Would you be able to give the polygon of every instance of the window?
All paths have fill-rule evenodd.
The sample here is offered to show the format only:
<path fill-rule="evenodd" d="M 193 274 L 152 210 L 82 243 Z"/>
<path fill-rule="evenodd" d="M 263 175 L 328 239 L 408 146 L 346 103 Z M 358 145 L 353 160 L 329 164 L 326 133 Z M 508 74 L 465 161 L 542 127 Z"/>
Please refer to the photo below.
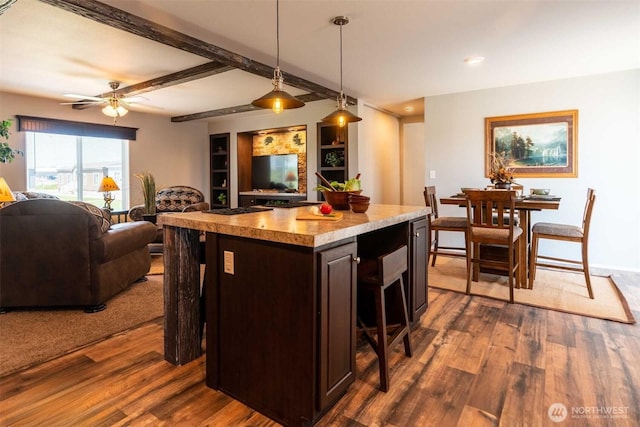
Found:
<path fill-rule="evenodd" d="M 97 191 L 103 176 L 107 175 L 113 178 L 121 190 L 111 194 L 115 199 L 111 204 L 113 210 L 122 210 L 128 208 L 129 204 L 128 196 L 129 192 L 128 140 L 121 139 L 34 132 L 26 132 L 27 188 L 31 191 L 43 192 L 54 195 L 64 200 L 81 200 L 100 207 L 104 206 L 103 194 Z"/>

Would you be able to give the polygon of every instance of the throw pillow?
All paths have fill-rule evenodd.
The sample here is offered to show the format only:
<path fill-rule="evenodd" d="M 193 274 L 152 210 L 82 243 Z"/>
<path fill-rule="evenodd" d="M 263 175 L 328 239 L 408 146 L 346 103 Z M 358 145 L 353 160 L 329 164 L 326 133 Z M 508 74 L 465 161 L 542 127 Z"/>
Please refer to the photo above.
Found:
<path fill-rule="evenodd" d="M 25 196 L 22 192 L 16 191 L 17 192 L 13 192 L 14 198 L 15 196 L 16 201 L 24 201 L 28 200 L 27 196 Z"/>
<path fill-rule="evenodd" d="M 110 213 L 108 214 L 98 207 L 94 205 L 80 201 L 71 201 L 70 203 L 76 205 L 85 209 L 91 213 L 98 224 L 100 228 L 103 233 L 107 231 L 111 227 L 111 223 L 110 221 L 111 217 Z"/>

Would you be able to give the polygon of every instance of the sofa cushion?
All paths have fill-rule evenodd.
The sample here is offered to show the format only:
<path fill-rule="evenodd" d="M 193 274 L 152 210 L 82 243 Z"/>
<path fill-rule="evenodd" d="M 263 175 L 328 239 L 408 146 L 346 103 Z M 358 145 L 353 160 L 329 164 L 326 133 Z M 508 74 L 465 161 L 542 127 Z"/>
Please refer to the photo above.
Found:
<path fill-rule="evenodd" d="M 79 201 L 71 201 L 70 203 L 83 208 L 90 212 L 93 215 L 101 230 L 104 234 L 111 226 L 111 215 L 107 213 L 102 209 L 94 205 L 85 202 Z"/>
<path fill-rule="evenodd" d="M 155 239 L 156 235 L 156 225 L 146 221 L 138 221 L 115 224 L 105 233 L 103 234 L 102 238 L 93 242 L 93 253 L 97 260 L 104 262 L 113 260 L 132 252 L 141 247 L 145 247 Z"/>
<path fill-rule="evenodd" d="M 60 199 L 56 196 L 46 193 L 41 192 L 25 191 L 19 191 L 15 193 L 20 193 L 20 194 L 25 197 L 20 199 L 20 200 L 31 199 L 54 199 L 58 200 Z M 17 197 L 16 200 L 18 200 Z"/>

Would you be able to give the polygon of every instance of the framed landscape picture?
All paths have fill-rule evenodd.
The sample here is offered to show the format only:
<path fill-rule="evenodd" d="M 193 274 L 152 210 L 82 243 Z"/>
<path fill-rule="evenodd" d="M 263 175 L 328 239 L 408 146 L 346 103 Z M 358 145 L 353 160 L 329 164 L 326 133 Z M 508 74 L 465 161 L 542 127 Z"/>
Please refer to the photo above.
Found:
<path fill-rule="evenodd" d="M 561 111 L 485 118 L 485 176 L 489 176 L 490 164 L 490 153 L 498 153 L 505 158 L 512 170 L 515 177 L 577 177 L 577 138 L 578 110 Z"/>

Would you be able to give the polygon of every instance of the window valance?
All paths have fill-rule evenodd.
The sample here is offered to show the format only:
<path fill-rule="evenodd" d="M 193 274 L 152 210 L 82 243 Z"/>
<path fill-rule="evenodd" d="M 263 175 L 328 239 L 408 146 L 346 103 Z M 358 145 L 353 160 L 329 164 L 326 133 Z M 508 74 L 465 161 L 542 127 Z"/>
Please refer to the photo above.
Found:
<path fill-rule="evenodd" d="M 107 125 L 63 120 L 17 115 L 18 122 L 17 127 L 17 131 L 25 131 L 56 134 L 121 139 L 132 140 L 136 140 L 136 135 L 138 128 L 134 128 L 111 125 Z"/>

